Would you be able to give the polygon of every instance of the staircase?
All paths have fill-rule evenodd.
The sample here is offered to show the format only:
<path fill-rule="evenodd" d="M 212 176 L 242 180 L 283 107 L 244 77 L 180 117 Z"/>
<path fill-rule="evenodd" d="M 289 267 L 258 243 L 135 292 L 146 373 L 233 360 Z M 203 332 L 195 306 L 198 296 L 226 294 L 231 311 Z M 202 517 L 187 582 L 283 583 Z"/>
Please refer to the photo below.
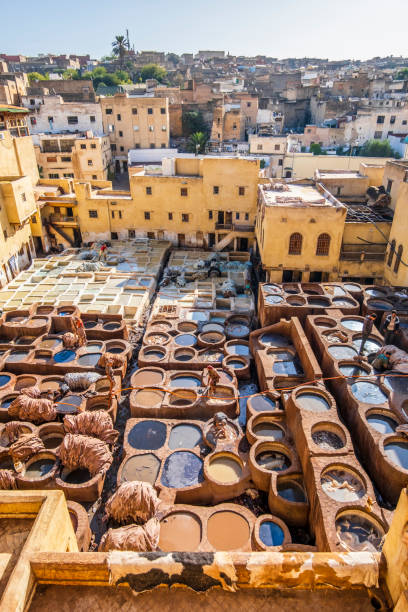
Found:
<path fill-rule="evenodd" d="M 48 233 L 49 233 L 49 228 L 51 227 L 54 231 L 55 232 L 59 234 L 73 247 L 75 247 L 75 243 L 73 239 L 60 227 L 56 225 L 51 221 L 48 221 L 46 228 Z"/>
<path fill-rule="evenodd" d="M 243 238 L 248 238 L 251 233 L 252 235 L 256 227 L 249 225 L 244 225 L 232 224 L 232 231 L 225 235 L 213 248 L 214 251 L 221 251 L 233 241 L 236 237 Z"/>
<path fill-rule="evenodd" d="M 220 251 L 224 249 L 233 240 L 237 237 L 238 233 L 239 232 L 231 231 L 218 242 L 213 248 L 214 251 Z"/>

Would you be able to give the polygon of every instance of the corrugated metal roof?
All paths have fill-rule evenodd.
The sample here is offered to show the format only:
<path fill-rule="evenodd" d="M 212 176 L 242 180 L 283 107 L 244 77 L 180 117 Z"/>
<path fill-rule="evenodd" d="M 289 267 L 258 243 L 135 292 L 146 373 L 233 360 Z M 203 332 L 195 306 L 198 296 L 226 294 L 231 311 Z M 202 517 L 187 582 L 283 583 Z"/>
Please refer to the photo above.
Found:
<path fill-rule="evenodd" d="M 0 112 L 15 113 L 29 113 L 28 109 L 11 105 L 0 105 Z"/>

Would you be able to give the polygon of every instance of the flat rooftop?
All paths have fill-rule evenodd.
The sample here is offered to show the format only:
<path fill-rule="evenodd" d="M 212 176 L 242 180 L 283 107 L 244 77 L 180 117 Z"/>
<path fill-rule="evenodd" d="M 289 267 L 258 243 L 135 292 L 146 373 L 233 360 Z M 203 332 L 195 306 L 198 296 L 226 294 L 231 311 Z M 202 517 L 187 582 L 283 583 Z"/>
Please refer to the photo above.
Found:
<path fill-rule="evenodd" d="M 267 206 L 296 207 L 304 207 L 308 206 L 319 207 L 340 207 L 342 204 L 322 188 L 321 191 L 318 187 L 308 184 L 289 184 L 273 183 L 260 186 L 263 196 L 264 201 Z"/>
<path fill-rule="evenodd" d="M 357 171 L 341 170 L 330 171 L 329 170 L 317 170 L 319 180 L 332 179 L 365 179 L 368 178 L 362 175 Z"/>
<path fill-rule="evenodd" d="M 349 222 L 387 222 L 391 223 L 393 218 L 393 211 L 389 208 L 385 208 L 383 211 L 379 210 L 373 210 L 372 207 L 359 203 L 354 204 L 350 203 L 344 203 L 347 209 L 346 223 Z"/>

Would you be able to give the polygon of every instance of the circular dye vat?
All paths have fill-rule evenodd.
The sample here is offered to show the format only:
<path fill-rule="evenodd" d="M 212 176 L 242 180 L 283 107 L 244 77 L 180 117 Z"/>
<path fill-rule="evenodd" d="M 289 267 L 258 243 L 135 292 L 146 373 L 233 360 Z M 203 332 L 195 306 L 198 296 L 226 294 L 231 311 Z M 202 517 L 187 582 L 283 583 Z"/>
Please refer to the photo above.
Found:
<path fill-rule="evenodd" d="M 35 341 L 36 337 L 32 336 L 24 336 L 16 339 L 15 342 L 16 345 L 29 345 L 33 343 Z"/>
<path fill-rule="evenodd" d="M 116 322 L 108 322 L 103 325 L 103 329 L 109 331 L 111 331 L 116 330 L 120 328 L 120 323 Z"/>
<path fill-rule="evenodd" d="M 302 486 L 298 481 L 294 480 L 286 480 L 282 481 L 278 481 L 277 486 L 278 495 L 290 502 L 305 503 L 306 501 L 306 496 L 304 490 Z"/>
<path fill-rule="evenodd" d="M 225 339 L 225 337 L 223 333 L 213 332 L 206 332 L 208 333 L 204 333 L 200 334 L 199 338 L 201 342 L 208 344 L 218 344 L 222 343 Z"/>
<path fill-rule="evenodd" d="M 333 356 L 336 360 L 347 359 L 351 359 L 357 355 L 357 351 L 353 347 L 347 346 L 339 346 L 329 346 L 328 349 L 329 354 Z"/>
<path fill-rule="evenodd" d="M 348 502 L 355 501 L 363 497 L 366 493 L 366 489 L 362 481 L 358 475 L 350 470 L 346 470 L 338 468 L 326 470 L 321 477 L 321 485 L 324 492 L 332 499 L 343 502 Z"/>
<path fill-rule="evenodd" d="M 391 310 L 393 306 L 390 302 L 379 300 L 368 300 L 367 305 L 372 309 L 378 310 L 382 310 L 386 311 Z"/>
<path fill-rule="evenodd" d="M 183 321 L 178 324 L 178 330 L 183 333 L 194 332 L 197 330 L 197 324 L 193 322 L 189 321 Z"/>
<path fill-rule="evenodd" d="M 85 345 L 84 350 L 90 353 L 91 353 L 96 351 L 102 347 L 102 342 L 89 342 Z M 106 352 L 113 352 L 111 348 L 108 348 L 110 349 Z"/>
<path fill-rule="evenodd" d="M 169 340 L 169 336 L 165 333 L 154 333 L 154 332 L 146 335 L 144 340 L 146 344 L 153 345 L 162 345 L 166 344 Z"/>
<path fill-rule="evenodd" d="M 331 451 L 343 448 L 344 447 L 344 443 L 341 437 L 333 432 L 325 430 L 319 430 L 312 433 L 312 438 L 313 442 L 317 445 L 323 450 Z"/>
<path fill-rule="evenodd" d="M 240 323 L 236 322 L 238 323 L 231 323 L 227 325 L 225 330 L 228 336 L 236 338 L 245 338 L 249 335 L 250 329 L 247 324 Z"/>
<path fill-rule="evenodd" d="M 249 346 L 248 345 L 236 343 L 237 344 L 232 344 L 225 347 L 226 352 L 230 355 L 249 356 L 250 354 Z"/>
<path fill-rule="evenodd" d="M 384 446 L 384 451 L 388 459 L 397 466 L 406 470 L 408 469 L 408 443 L 402 442 L 396 441 L 398 442 L 392 442 Z"/>
<path fill-rule="evenodd" d="M 135 404 L 147 408 L 155 406 L 159 404 L 163 401 L 164 396 L 164 392 L 160 390 L 152 389 L 141 389 L 136 392 L 134 399 Z"/>
<path fill-rule="evenodd" d="M 193 453 L 188 451 L 177 451 L 167 457 L 162 471 L 161 482 L 164 486 L 171 488 L 183 488 L 196 485 L 204 481 L 203 470 L 203 461 Z"/>
<path fill-rule="evenodd" d="M 264 333 L 259 338 L 262 344 L 269 346 L 280 347 L 286 347 L 291 345 L 290 340 L 285 336 L 278 334 L 268 333 Z"/>
<path fill-rule="evenodd" d="M 264 395 L 254 395 L 249 399 L 251 408 L 255 410 L 256 412 L 271 411 L 277 410 L 278 408 L 277 402 Z"/>
<path fill-rule="evenodd" d="M 274 284 L 265 284 L 263 287 L 265 293 L 270 294 L 279 294 L 283 291 L 282 290 L 281 286 Z"/>
<path fill-rule="evenodd" d="M 341 286 L 333 286 L 331 287 L 334 296 L 342 296 L 347 294 Z M 330 291 L 330 289 L 329 287 L 325 287 L 326 291 Z"/>
<path fill-rule="evenodd" d="M 192 425 L 186 424 L 181 424 L 173 427 L 171 431 L 168 445 L 170 449 L 174 450 L 180 448 L 193 448 L 199 444 L 202 440 L 202 434 L 200 428 Z"/>
<path fill-rule="evenodd" d="M 84 322 L 84 326 L 86 329 L 90 329 L 96 327 L 98 323 L 99 322 L 95 321 L 89 320 L 91 321 L 86 321 Z"/>
<path fill-rule="evenodd" d="M 201 380 L 195 376 L 184 375 L 182 376 L 178 376 L 171 378 L 170 383 L 170 387 L 176 387 L 195 388 L 201 386 Z"/>
<path fill-rule="evenodd" d="M 55 406 L 57 412 L 65 414 L 72 413 L 76 412 L 78 408 L 81 404 L 83 400 L 83 398 L 79 396 L 75 395 L 67 395 L 58 402 Z"/>
<path fill-rule="evenodd" d="M 280 427 L 269 422 L 262 422 L 255 425 L 252 430 L 255 436 L 269 438 L 275 440 L 281 440 L 284 436 L 284 432 Z"/>
<path fill-rule="evenodd" d="M 369 354 L 375 352 L 377 352 L 382 345 L 382 343 L 378 341 L 369 338 L 369 339 L 366 340 L 363 351 L 363 354 Z M 361 345 L 362 339 L 358 338 L 353 340 L 353 345 L 359 350 Z"/>
<path fill-rule="evenodd" d="M 128 442 L 131 447 L 140 450 L 156 450 L 162 447 L 166 440 L 167 430 L 166 424 L 160 421 L 146 420 L 148 421 L 142 421 L 136 424 L 128 433 Z"/>
<path fill-rule="evenodd" d="M 267 295 L 265 298 L 265 300 L 266 304 L 273 305 L 275 305 L 284 301 L 282 297 L 279 295 Z"/>
<path fill-rule="evenodd" d="M 1 402 L 1 408 L 6 409 L 10 406 L 12 402 L 16 399 L 17 395 L 16 393 L 16 395 L 12 395 L 4 397 Z"/>
<path fill-rule="evenodd" d="M 102 354 L 103 353 L 97 352 L 99 353 L 90 353 L 84 354 L 79 357 L 77 361 L 78 365 L 85 366 L 95 367 L 97 364 Z"/>
<path fill-rule="evenodd" d="M 383 415 L 379 413 L 372 413 L 366 416 L 366 420 L 371 427 L 382 435 L 394 433 L 396 428 L 398 424 L 395 420 L 389 417 Z"/>
<path fill-rule="evenodd" d="M 311 297 L 307 298 L 307 300 L 310 305 L 314 307 L 326 307 L 330 306 L 330 300 L 326 298 L 322 297 Z"/>
<path fill-rule="evenodd" d="M 285 375 L 290 376 L 299 376 L 303 374 L 303 370 L 300 363 L 297 359 L 293 359 L 289 360 L 281 360 L 273 362 L 273 372 L 277 374 Z"/>
<path fill-rule="evenodd" d="M 88 469 L 84 468 L 79 468 L 69 471 L 63 470 L 61 476 L 62 480 L 68 484 L 83 484 L 89 481 L 92 477 Z"/>
<path fill-rule="evenodd" d="M 339 539 L 345 546 L 347 550 L 358 551 L 376 552 L 381 549 L 382 541 L 384 534 L 383 529 L 368 518 L 360 514 L 354 513 L 343 514 L 335 520 L 335 524 L 337 535 Z"/>
<path fill-rule="evenodd" d="M 164 358 L 165 354 L 164 352 L 157 350 L 145 350 L 144 353 L 144 359 L 148 361 L 158 361 Z"/>
<path fill-rule="evenodd" d="M 374 288 L 370 288 L 372 289 L 367 289 L 365 290 L 365 294 L 371 297 L 384 297 L 386 294 L 383 290 Z"/>
<path fill-rule="evenodd" d="M 256 463 L 264 469 L 268 471 L 282 471 L 290 468 L 291 462 L 288 457 L 284 454 L 278 451 L 269 450 L 260 452 L 256 457 Z"/>
<path fill-rule="evenodd" d="M 227 362 L 227 366 L 232 368 L 235 369 L 241 369 L 246 367 L 246 365 L 244 362 L 237 360 L 232 359 Z"/>
<path fill-rule="evenodd" d="M 62 342 L 63 341 L 59 338 L 46 338 L 40 342 L 39 348 L 46 349 L 44 348 L 51 349 L 51 350 L 57 348 Z"/>
<path fill-rule="evenodd" d="M 154 485 L 160 470 L 161 462 L 153 453 L 146 453 L 148 454 L 133 456 L 129 458 L 124 465 L 121 475 L 121 482 L 140 481 L 147 482 Z"/>
<path fill-rule="evenodd" d="M 189 361 L 194 357 L 194 353 L 181 350 L 177 350 L 174 355 L 176 360 L 179 361 L 184 362 Z"/>
<path fill-rule="evenodd" d="M 341 321 L 341 325 L 347 329 L 354 331 L 361 331 L 363 328 L 363 321 L 362 321 L 355 319 L 350 318 L 348 319 L 344 319 Z"/>
<path fill-rule="evenodd" d="M 238 460 L 229 455 L 219 454 L 221 455 L 214 455 L 210 461 L 208 467 L 208 473 L 213 479 L 224 484 L 239 482 L 242 475 L 242 468 Z"/>
<path fill-rule="evenodd" d="M 180 346 L 195 346 L 197 342 L 197 337 L 192 334 L 182 334 L 180 335 L 175 337 L 175 343 Z"/>
<path fill-rule="evenodd" d="M 143 368 L 138 371 L 132 377 L 132 383 L 134 387 L 142 386 L 159 385 L 163 380 L 164 376 L 162 372 L 155 370 L 147 368 Z"/>
<path fill-rule="evenodd" d="M 50 391 L 59 390 L 61 385 L 63 382 L 62 380 L 54 379 L 50 379 L 48 380 L 43 380 L 40 384 L 40 390 L 43 391 Z"/>
<path fill-rule="evenodd" d="M 156 321 L 151 325 L 150 330 L 151 331 L 155 331 L 155 332 L 159 331 L 163 332 L 167 332 L 172 326 L 168 321 Z"/>
<path fill-rule="evenodd" d="M 196 551 L 200 544 L 202 536 L 202 529 L 200 520 L 194 514 L 187 512 L 176 512 L 167 516 L 161 521 L 160 526 L 159 548 L 163 551 L 169 552 L 176 551 L 182 551 L 191 552 Z"/>
<path fill-rule="evenodd" d="M 64 363 L 72 361 L 76 358 L 76 352 L 71 350 L 65 349 L 54 355 L 54 361 L 58 363 Z"/>
<path fill-rule="evenodd" d="M 28 354 L 28 351 L 12 351 L 6 359 L 6 363 L 9 362 L 19 362 L 25 360 Z"/>
<path fill-rule="evenodd" d="M 223 325 L 216 323 L 207 323 L 203 326 L 202 331 L 203 333 L 214 332 L 223 334 L 224 333 L 224 329 Z"/>
<path fill-rule="evenodd" d="M 330 410 L 330 404 L 323 396 L 316 393 L 309 392 L 297 394 L 296 401 L 301 408 L 309 411 L 318 412 L 322 412 Z"/>
<path fill-rule="evenodd" d="M 355 398 L 360 401 L 366 403 L 378 404 L 382 404 L 387 401 L 387 397 L 377 384 L 367 381 L 358 381 L 350 385 L 351 391 Z"/>
<path fill-rule="evenodd" d="M 11 379 L 12 378 L 8 375 L 2 374 L 0 376 L 0 387 L 7 385 Z"/>
<path fill-rule="evenodd" d="M 340 372 L 345 376 L 350 377 L 369 376 L 366 370 L 358 366 L 344 364 L 339 366 L 339 367 Z"/>
<path fill-rule="evenodd" d="M 218 362 L 222 362 L 224 355 L 221 351 L 218 351 L 213 349 L 211 350 L 206 351 L 199 356 L 202 361 L 214 363 Z"/>
<path fill-rule="evenodd" d="M 343 297 L 334 297 L 332 300 L 332 304 L 333 306 L 346 307 L 352 307 L 356 304 L 350 299 Z"/>
<path fill-rule="evenodd" d="M 25 478 L 29 480 L 35 480 L 43 477 L 47 475 L 53 468 L 55 464 L 55 460 L 48 458 L 42 458 L 26 466 Z"/>
<path fill-rule="evenodd" d="M 44 445 L 46 449 L 53 450 L 59 447 L 62 442 L 64 435 L 63 434 L 59 435 L 56 434 L 54 435 L 45 436 L 42 440 Z"/>
<path fill-rule="evenodd" d="M 349 283 L 345 283 L 347 284 L 344 284 L 344 288 L 346 291 L 353 292 L 360 292 L 361 290 L 360 286 L 356 284 Z"/>
<path fill-rule="evenodd" d="M 335 321 L 326 319 L 316 319 L 315 322 L 315 324 L 317 327 L 330 329 L 331 328 L 335 328 L 337 324 Z"/>
<path fill-rule="evenodd" d="M 280 526 L 276 523 L 272 521 L 263 521 L 259 528 L 259 537 L 262 542 L 265 546 L 279 546 L 283 543 L 284 539 L 284 532 Z"/>
<path fill-rule="evenodd" d="M 221 551 L 235 550 L 244 547 L 247 543 L 250 536 L 250 529 L 247 520 L 241 515 L 232 511 L 225 510 L 214 513 L 209 517 L 207 525 L 207 537 L 209 542 L 214 549 Z"/>

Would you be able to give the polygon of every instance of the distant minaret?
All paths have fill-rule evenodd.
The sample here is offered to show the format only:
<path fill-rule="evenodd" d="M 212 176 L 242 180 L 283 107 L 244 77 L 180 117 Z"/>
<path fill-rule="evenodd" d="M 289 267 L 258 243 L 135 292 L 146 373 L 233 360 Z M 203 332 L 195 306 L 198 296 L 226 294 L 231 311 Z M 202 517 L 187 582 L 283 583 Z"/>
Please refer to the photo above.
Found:
<path fill-rule="evenodd" d="M 128 50 L 130 50 L 130 46 L 129 33 L 128 29 L 126 29 L 126 39 L 127 39 L 126 41 Z"/>

